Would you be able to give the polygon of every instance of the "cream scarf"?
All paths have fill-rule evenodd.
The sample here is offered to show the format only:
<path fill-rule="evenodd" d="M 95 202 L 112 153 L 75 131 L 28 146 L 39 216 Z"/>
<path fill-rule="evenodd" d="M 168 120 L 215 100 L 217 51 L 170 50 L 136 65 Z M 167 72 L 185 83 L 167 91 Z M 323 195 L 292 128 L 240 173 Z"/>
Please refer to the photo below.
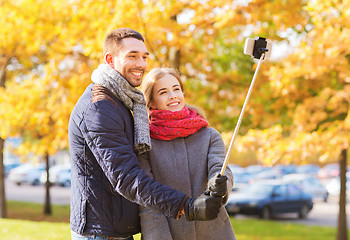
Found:
<path fill-rule="evenodd" d="M 130 85 L 128 81 L 115 70 L 107 64 L 102 64 L 97 67 L 93 72 L 91 78 L 94 83 L 99 84 L 105 87 L 111 91 L 129 110 L 132 110 L 134 118 L 134 126 L 135 144 L 134 146 L 136 154 L 140 154 L 150 150 L 151 148 L 151 143 L 149 131 L 149 126 L 148 115 L 145 100 L 143 95 L 141 91 L 134 87 Z"/>

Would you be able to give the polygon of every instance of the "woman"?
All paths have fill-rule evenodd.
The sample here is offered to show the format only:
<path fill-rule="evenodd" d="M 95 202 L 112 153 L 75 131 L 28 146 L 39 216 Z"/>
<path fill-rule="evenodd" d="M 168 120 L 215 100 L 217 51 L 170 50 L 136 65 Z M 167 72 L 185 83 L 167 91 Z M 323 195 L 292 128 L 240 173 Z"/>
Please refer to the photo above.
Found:
<path fill-rule="evenodd" d="M 208 179 L 214 179 L 220 171 L 225 157 L 225 149 L 223 141 L 218 131 L 208 127 L 208 122 L 192 108 L 185 105 L 185 99 L 183 93 L 183 86 L 179 74 L 172 68 L 157 68 L 150 71 L 143 80 L 142 87 L 150 117 L 150 132 L 152 140 L 152 150 L 139 157 L 141 167 L 151 176 L 160 182 L 181 191 L 192 197 L 198 196 L 209 187 Z M 187 221 L 184 216 L 177 220 L 168 218 L 158 211 L 148 208 L 140 207 L 141 228 L 143 239 L 148 240 L 154 239 L 169 240 L 202 240 L 221 239 L 225 240 L 236 239 L 227 213 L 223 205 L 218 217 L 211 221 Z M 225 172 L 225 180 L 228 179 L 225 192 L 230 192 L 233 184 L 233 174 L 228 168 Z M 223 199 L 223 203 L 227 201 L 227 196 Z"/>

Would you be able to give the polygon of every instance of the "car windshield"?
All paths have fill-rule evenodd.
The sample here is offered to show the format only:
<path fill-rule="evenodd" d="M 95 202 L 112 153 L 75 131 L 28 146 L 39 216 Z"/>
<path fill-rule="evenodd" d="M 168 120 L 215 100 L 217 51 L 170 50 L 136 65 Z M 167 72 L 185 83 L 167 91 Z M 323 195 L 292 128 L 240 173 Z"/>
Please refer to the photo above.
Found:
<path fill-rule="evenodd" d="M 274 187 L 274 185 L 268 184 L 251 184 L 249 187 L 243 190 L 242 189 L 242 193 L 244 191 L 245 194 L 259 195 L 263 195 L 271 193 Z"/>

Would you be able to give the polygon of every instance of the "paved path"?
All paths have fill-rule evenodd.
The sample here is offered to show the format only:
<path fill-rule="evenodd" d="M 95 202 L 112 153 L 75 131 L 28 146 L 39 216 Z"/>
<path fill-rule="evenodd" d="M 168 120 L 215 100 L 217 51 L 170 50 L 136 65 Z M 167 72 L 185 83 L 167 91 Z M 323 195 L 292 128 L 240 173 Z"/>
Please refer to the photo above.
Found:
<path fill-rule="evenodd" d="M 5 189 L 6 199 L 11 200 L 23 201 L 40 203 L 44 203 L 45 199 L 45 189 L 43 185 L 36 186 L 26 185 L 25 184 L 18 186 L 7 180 L 6 179 L 5 185 Z M 51 186 L 50 191 L 51 203 L 53 204 L 70 205 L 70 187 Z"/>

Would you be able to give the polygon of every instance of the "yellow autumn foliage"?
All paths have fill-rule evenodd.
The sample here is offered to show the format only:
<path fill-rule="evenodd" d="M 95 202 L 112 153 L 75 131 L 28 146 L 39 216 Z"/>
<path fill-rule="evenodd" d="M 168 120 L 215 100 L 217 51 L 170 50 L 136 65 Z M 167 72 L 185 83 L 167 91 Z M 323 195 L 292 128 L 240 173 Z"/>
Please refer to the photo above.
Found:
<path fill-rule="evenodd" d="M 179 69 L 189 90 L 186 94 L 186 100 L 205 109 L 211 125 L 222 131 L 226 142 L 231 133 L 225 133 L 236 121 L 242 105 L 256 64 L 241 52 L 245 37 L 264 36 L 277 42 L 281 40 L 289 44 L 291 54 L 287 54 L 277 61 L 264 62 L 242 124 L 242 128 L 230 158 L 231 162 L 242 161 L 242 164 L 257 162 L 271 165 L 284 162 L 323 162 L 335 160 L 342 148 L 346 148 L 349 142 L 350 54 L 350 1 L 325 0 L 303 1 L 296 0 L 278 1 L 261 0 L 243 1 L 228 1 L 224 0 L 202 1 L 139 0 L 135 1 L 109 0 L 98 1 L 28 0 L 0 1 L 0 37 L 0 70 L 6 70 L 5 88 L 0 88 L 0 134 L 2 138 L 21 135 L 25 141 L 20 152 L 53 153 L 57 150 L 67 148 L 67 130 L 69 115 L 82 92 L 90 82 L 90 74 L 102 60 L 102 44 L 106 34 L 117 27 L 129 27 L 137 30 L 144 35 L 147 47 L 150 53 L 149 68 L 174 65 L 174 56 L 178 53 Z"/>

